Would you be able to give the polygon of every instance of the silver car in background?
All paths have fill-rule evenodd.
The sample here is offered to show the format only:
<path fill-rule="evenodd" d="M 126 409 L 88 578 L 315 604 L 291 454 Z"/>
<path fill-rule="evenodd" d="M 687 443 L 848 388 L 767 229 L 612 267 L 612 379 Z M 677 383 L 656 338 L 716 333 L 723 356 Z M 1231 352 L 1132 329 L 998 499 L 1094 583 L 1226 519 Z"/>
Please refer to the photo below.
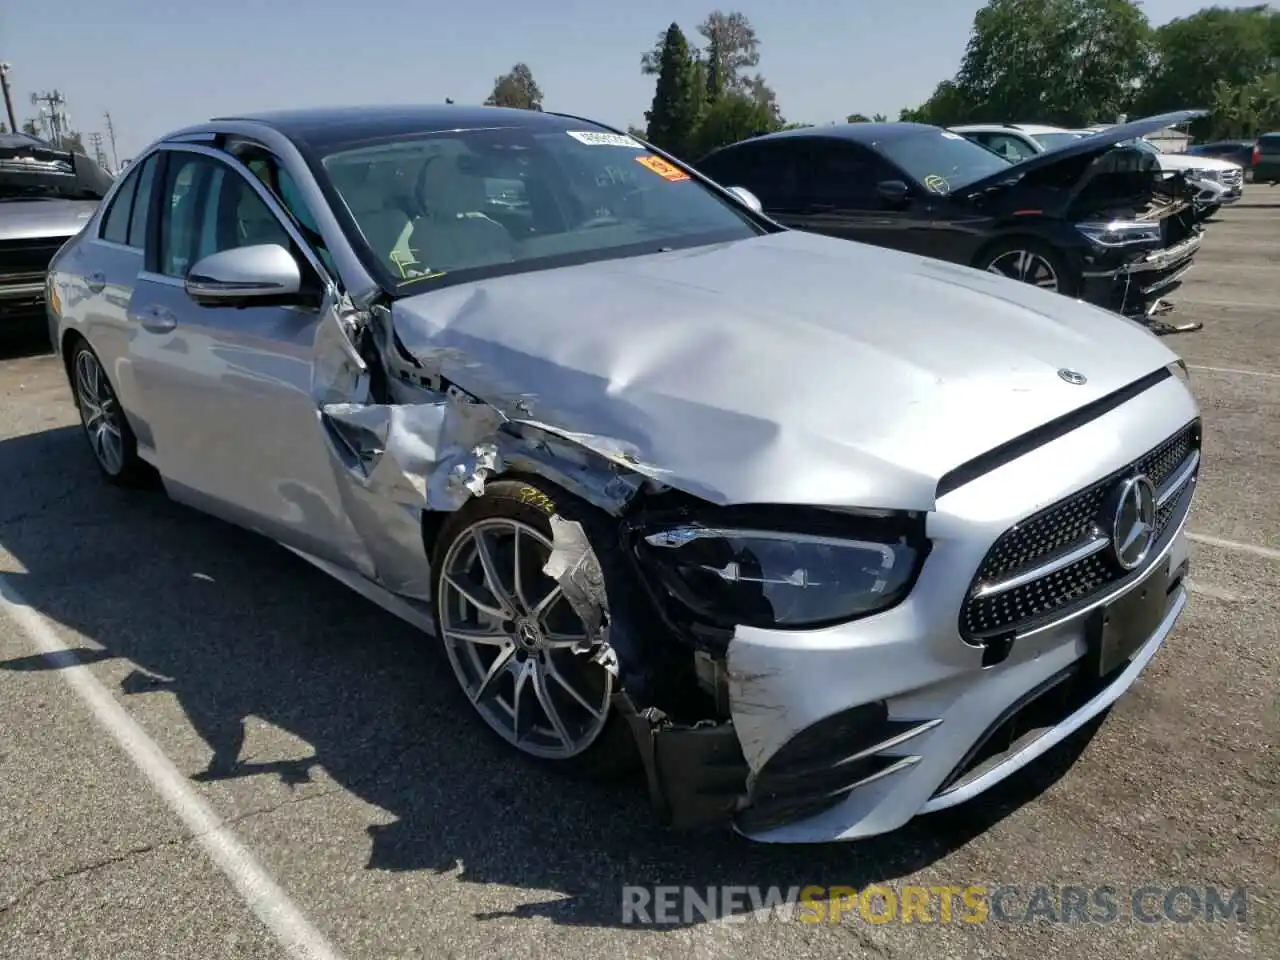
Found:
<path fill-rule="evenodd" d="M 641 765 L 660 815 L 680 827 L 726 823 L 760 841 L 811 842 L 870 836 L 979 794 L 1075 731 L 1122 695 L 1165 641 L 1187 600 L 1185 526 L 1198 474 L 1201 424 L 1182 364 L 1154 336 L 1119 316 L 987 272 L 783 228 L 762 216 L 748 194 L 721 186 L 628 135 L 576 117 L 492 108 L 386 108 L 304 111 L 223 119 L 174 133 L 140 153 L 82 235 L 58 255 L 49 276 L 50 321 L 98 467 L 110 482 L 135 485 L 158 475 L 169 497 L 274 539 L 430 634 L 468 707 L 513 749 L 550 767 L 603 776 Z"/>

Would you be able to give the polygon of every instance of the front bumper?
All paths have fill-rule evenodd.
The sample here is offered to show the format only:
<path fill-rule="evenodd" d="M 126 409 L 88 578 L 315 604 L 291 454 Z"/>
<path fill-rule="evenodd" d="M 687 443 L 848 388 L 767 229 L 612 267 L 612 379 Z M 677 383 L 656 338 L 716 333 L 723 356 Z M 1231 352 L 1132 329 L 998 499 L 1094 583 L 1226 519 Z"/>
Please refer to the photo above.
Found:
<path fill-rule="evenodd" d="M 36 278 L 3 278 L 0 282 L 0 324 L 31 321 L 43 318 L 45 302 L 45 285 L 43 276 Z"/>
<path fill-rule="evenodd" d="M 1120 263 L 1105 262 L 1088 265 L 1084 271 L 1081 297 L 1088 302 L 1130 317 L 1144 318 L 1150 314 L 1152 305 L 1179 287 L 1193 265 L 1194 258 L 1203 241 L 1203 233 L 1196 229 L 1187 236 L 1168 246 L 1150 251 Z"/>
<path fill-rule="evenodd" d="M 1133 451 L 1156 447 L 1197 415 L 1194 402 L 1181 382 L 1168 380 L 1076 431 L 942 497 L 929 525 L 933 548 L 911 598 L 883 614 L 825 630 L 800 633 L 739 628 L 729 647 L 727 667 L 732 724 L 661 730 L 648 717 L 624 710 L 641 741 L 653 795 L 678 826 L 730 818 L 738 832 L 761 842 L 799 843 L 850 840 L 895 830 L 916 816 L 968 801 L 1034 760 L 1105 710 L 1131 686 L 1171 632 L 1186 603 L 1186 512 L 1170 527 L 1141 578 L 1061 620 L 1016 636 L 1003 659 L 990 663 L 983 648 L 960 639 L 956 617 L 985 552 L 1001 533 L 1048 502 L 1071 493 L 1126 465 Z M 1084 676 L 1088 622 L 1103 603 L 1158 582 L 1150 578 L 1167 569 L 1169 576 L 1163 619 L 1120 669 L 1097 681 Z M 1061 489 L 1046 489 L 1045 477 L 1056 477 Z M 1062 463 L 1080 466 L 1063 477 Z"/>

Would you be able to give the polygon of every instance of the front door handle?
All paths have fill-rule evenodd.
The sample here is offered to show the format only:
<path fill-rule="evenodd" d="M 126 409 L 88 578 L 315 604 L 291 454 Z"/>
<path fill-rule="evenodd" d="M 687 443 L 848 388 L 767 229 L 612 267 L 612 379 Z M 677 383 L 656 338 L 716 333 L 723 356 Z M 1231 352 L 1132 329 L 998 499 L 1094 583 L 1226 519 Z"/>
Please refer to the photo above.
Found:
<path fill-rule="evenodd" d="M 106 277 L 104 273 L 100 272 L 95 272 L 88 275 L 85 279 L 86 285 L 89 291 L 95 294 L 99 293 L 105 288 L 106 282 Z"/>
<path fill-rule="evenodd" d="M 163 333 L 171 331 L 176 327 L 177 323 L 176 317 L 166 308 L 159 306 L 152 306 L 139 311 L 134 318 L 147 331 L 155 333 Z"/>

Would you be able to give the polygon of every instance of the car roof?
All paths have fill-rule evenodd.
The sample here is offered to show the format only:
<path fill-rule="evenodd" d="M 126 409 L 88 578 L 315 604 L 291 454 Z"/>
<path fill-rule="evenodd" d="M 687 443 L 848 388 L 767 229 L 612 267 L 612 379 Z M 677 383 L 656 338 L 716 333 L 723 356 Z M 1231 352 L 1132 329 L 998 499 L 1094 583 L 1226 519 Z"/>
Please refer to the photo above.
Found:
<path fill-rule="evenodd" d="M 941 133 L 945 128 L 924 124 L 904 122 L 860 122 L 791 129 L 758 136 L 739 142 L 749 143 L 812 138 L 852 141 L 862 143 L 884 142 L 926 132 Z"/>
<path fill-rule="evenodd" d="M 1019 132 L 1032 136 L 1039 134 L 1073 132 L 1064 128 L 1046 125 L 1013 123 L 980 123 L 951 126 L 950 129 L 959 132 Z"/>
<path fill-rule="evenodd" d="M 533 130 L 562 130 L 585 126 L 599 129 L 604 126 L 591 121 L 560 114 L 512 108 L 462 105 L 380 105 L 362 106 L 320 107 L 226 115 L 213 119 L 212 124 L 240 121 L 260 123 L 273 128 L 294 142 L 302 142 L 321 150 L 342 144 L 416 134 L 498 127 L 515 127 Z"/>

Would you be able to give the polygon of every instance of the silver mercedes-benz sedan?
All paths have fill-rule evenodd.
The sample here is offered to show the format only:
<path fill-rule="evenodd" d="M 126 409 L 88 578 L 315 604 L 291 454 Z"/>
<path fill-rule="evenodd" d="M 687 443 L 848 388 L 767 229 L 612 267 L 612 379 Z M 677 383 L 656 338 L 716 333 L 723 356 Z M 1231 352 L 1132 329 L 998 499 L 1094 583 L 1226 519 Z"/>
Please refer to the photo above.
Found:
<path fill-rule="evenodd" d="M 1187 599 L 1185 527 L 1199 468 L 1200 414 L 1175 354 L 1129 320 L 1030 286 L 939 261 L 780 228 L 745 191 L 719 185 L 631 136 L 576 117 L 491 108 L 402 107 L 303 111 L 222 119 L 171 134 L 138 155 L 83 231 L 56 256 L 47 282 L 50 320 L 98 467 L 110 483 L 139 484 L 157 476 L 171 498 L 266 535 L 423 629 L 475 715 L 518 752 L 552 767 L 595 776 L 642 768 L 660 816 L 678 827 L 727 823 L 761 841 L 814 842 L 874 835 L 980 794 L 1076 731 L 1129 688 L 1169 635 Z"/>

